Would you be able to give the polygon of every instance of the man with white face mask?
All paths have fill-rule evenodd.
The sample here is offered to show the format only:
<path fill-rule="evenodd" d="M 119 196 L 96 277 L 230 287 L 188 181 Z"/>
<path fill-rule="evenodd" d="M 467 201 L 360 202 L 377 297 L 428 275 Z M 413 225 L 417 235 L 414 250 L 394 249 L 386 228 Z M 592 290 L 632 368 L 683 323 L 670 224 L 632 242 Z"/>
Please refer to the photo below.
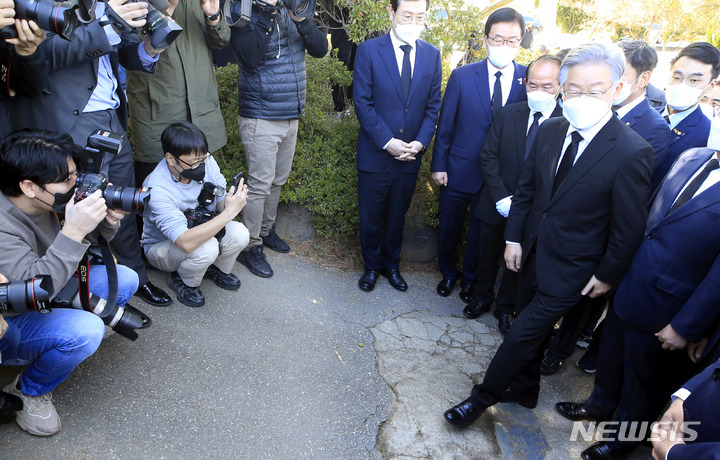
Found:
<path fill-rule="evenodd" d="M 562 110 L 557 101 L 560 86 L 559 79 L 560 59 L 550 54 L 538 58 L 528 66 L 526 82 L 528 100 L 505 106 L 494 120 L 481 152 L 481 165 L 485 182 L 474 210 L 475 215 L 479 220 L 479 253 L 475 299 L 463 310 L 466 317 L 475 318 L 488 310 L 495 300 L 496 304 L 495 315 L 499 322 L 498 327 L 502 334 L 507 333 L 513 316 L 516 312 L 514 294 L 517 277 L 514 272 L 505 271 L 496 298 L 494 288 L 498 273 L 498 261 L 501 257 L 505 244 L 503 236 L 506 220 L 524 161 L 529 152 L 540 125 L 550 118 L 562 116 Z"/>
<path fill-rule="evenodd" d="M 720 73 L 720 50 L 709 43 L 703 42 L 695 42 L 683 48 L 680 52 L 671 62 L 671 74 L 669 84 L 666 90 L 667 106 L 663 113 L 672 131 L 668 154 L 661 163 L 654 168 L 656 172 L 653 176 L 653 190 L 657 187 L 664 176 L 681 153 L 691 148 L 706 146 L 710 128 L 710 121 L 699 106 L 699 100 L 715 86 L 714 81 Z"/>
<path fill-rule="evenodd" d="M 361 127 L 357 144 L 358 191 L 361 245 L 365 271 L 358 283 L 360 290 L 372 291 L 380 274 L 388 278 L 390 286 L 403 292 L 409 287 L 399 272 L 399 263 L 405 219 L 415 188 L 423 153 L 434 135 L 440 103 L 441 68 L 440 53 L 436 48 L 418 38 L 423 29 L 428 12 L 429 0 L 392 0 L 387 9 L 393 27 L 389 34 L 359 44 L 355 58 L 353 87 L 355 111 Z"/>
<path fill-rule="evenodd" d="M 445 412 L 446 421 L 457 426 L 469 426 L 489 407 L 499 402 L 516 402 L 528 408 L 536 407 L 540 387 L 540 366 L 545 345 L 557 321 L 583 299 L 587 301 L 606 293 L 619 282 L 642 238 L 647 212 L 646 206 L 654 151 L 646 142 L 612 114 L 611 105 L 620 92 L 619 83 L 625 71 L 625 56 L 615 45 L 592 43 L 573 49 L 563 60 L 559 78 L 563 89 L 563 118 L 552 118 L 541 125 L 523 168 L 507 222 L 505 259 L 508 269 L 520 272 L 519 289 L 530 289 L 534 295 L 517 295 L 532 300 L 519 314 L 492 360 L 481 384 L 475 385 L 469 398 Z"/>
<path fill-rule="evenodd" d="M 449 296 L 457 280 L 461 279 L 460 298 L 467 303 L 473 300 L 478 256 L 478 230 L 480 223 L 471 212 L 469 231 L 462 270 L 458 270 L 459 250 L 466 215 L 469 207 L 474 207 L 483 184 L 483 174 L 480 162 L 480 153 L 494 117 L 503 106 L 526 99 L 523 82 L 526 68 L 513 61 L 518 51 L 524 28 L 524 17 L 512 8 L 501 8 L 491 14 L 485 23 L 483 44 L 489 58 L 455 69 L 449 78 L 439 119 L 431 167 L 433 181 L 442 187 L 439 194 L 439 242 L 438 265 L 443 278 L 437 286 L 438 295 Z"/>

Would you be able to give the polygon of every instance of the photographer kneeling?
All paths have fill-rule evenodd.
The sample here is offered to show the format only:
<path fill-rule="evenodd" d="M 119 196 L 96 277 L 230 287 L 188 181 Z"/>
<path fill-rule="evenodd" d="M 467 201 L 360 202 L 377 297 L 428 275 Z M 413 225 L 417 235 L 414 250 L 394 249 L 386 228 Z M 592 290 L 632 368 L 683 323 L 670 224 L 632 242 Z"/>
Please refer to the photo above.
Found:
<path fill-rule="evenodd" d="M 44 274 L 50 276 L 55 293 L 60 291 L 71 279 L 98 231 L 108 240 L 114 235 L 124 212 L 108 209 L 99 190 L 76 204 L 73 199 L 77 170 L 72 156 L 80 149 L 67 134 L 28 130 L 10 134 L 0 149 L 0 245 L 2 252 L 0 272 L 11 280 L 20 280 Z M 51 391 L 67 378 L 77 365 L 94 353 L 102 340 L 105 330 L 103 319 L 88 311 L 71 309 L 56 309 L 48 314 L 31 312 L 13 316 L 9 312 L 3 316 L 9 327 L 0 340 L 2 365 L 31 365 L 3 390 L 23 399 L 23 409 L 17 413 L 16 420 L 20 427 L 34 435 L 49 436 L 59 432 L 61 424 L 51 399 Z M 137 273 L 126 267 L 118 266 L 118 305 L 122 305 L 133 295 L 138 285 Z M 104 265 L 92 265 L 89 271 L 88 290 L 98 297 L 107 298 L 109 285 Z M 60 221 L 57 212 L 64 213 L 64 225 Z"/>
<path fill-rule="evenodd" d="M 150 212 L 145 212 L 142 242 L 149 263 L 159 269 L 170 273 L 167 279 L 168 286 L 175 291 L 180 302 L 191 307 L 202 307 L 206 301 L 199 287 L 203 278 L 209 278 L 222 289 L 234 290 L 240 287 L 240 281 L 231 271 L 237 256 L 249 243 L 249 232 L 243 224 L 233 221 L 245 205 L 247 198 L 247 188 L 242 180 L 225 194 L 226 181 L 214 159 L 208 152 L 208 143 L 202 131 L 190 122 L 178 121 L 168 126 L 161 135 L 161 143 L 165 156 L 146 179 L 143 186 L 153 188 L 148 207 Z M 207 195 L 202 204 L 198 198 Z"/>

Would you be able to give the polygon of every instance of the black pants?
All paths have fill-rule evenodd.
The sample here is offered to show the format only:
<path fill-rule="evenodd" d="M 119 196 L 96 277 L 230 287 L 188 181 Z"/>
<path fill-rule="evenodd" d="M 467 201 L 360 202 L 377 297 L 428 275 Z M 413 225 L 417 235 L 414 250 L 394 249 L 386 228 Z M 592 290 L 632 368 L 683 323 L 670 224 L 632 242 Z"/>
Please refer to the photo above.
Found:
<path fill-rule="evenodd" d="M 110 243 L 119 264 L 127 266 L 137 272 L 140 286 L 147 283 L 148 279 L 145 267 L 141 257 L 141 250 L 135 215 L 133 212 L 123 218 L 119 230 Z M 77 144 L 84 146 L 89 135 L 96 130 L 101 129 L 108 130 L 117 134 L 125 135 L 125 131 L 118 118 L 114 109 L 80 114 L 69 133 Z M 135 180 L 133 160 L 133 155 L 130 145 L 129 140 L 125 138 L 121 150 L 117 155 L 106 154 L 104 168 L 108 173 L 108 181 L 117 186 L 135 187 Z"/>
<path fill-rule="evenodd" d="M 596 324 L 605 307 L 607 300 L 605 296 L 592 299 L 583 297 L 576 307 L 569 311 L 563 318 L 558 334 L 550 341 L 549 348 L 549 352 L 558 358 L 564 360 L 568 358 L 573 354 L 577 340 L 589 322 Z"/>

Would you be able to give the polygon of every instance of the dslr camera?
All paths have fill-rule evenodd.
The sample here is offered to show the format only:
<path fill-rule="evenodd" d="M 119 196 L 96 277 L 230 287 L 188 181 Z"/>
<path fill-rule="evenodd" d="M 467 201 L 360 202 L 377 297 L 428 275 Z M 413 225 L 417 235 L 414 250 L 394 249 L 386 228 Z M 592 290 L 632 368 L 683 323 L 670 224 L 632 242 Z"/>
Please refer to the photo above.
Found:
<path fill-rule="evenodd" d="M 75 202 L 80 201 L 96 191 L 101 190 L 108 208 L 113 209 L 120 209 L 127 212 L 134 212 L 141 216 L 150 198 L 150 187 L 137 188 L 108 185 L 107 177 L 100 172 L 105 154 L 118 154 L 121 149 L 124 136 L 102 130 L 98 130 L 88 137 L 87 145 L 75 159 L 78 166 L 78 173 L 76 181 Z"/>
<path fill-rule="evenodd" d="M 42 313 L 48 313 L 51 311 L 50 302 L 50 298 L 54 292 L 53 285 L 50 276 L 44 275 L 39 275 L 31 279 L 14 281 L 7 283 L 0 283 L 0 315 L 8 312 L 19 313 L 23 313 L 35 311 Z"/>
<path fill-rule="evenodd" d="M 209 210 L 209 207 L 216 197 L 222 197 L 225 193 L 225 189 L 209 182 L 205 182 L 198 197 L 198 206 L 193 209 L 187 209 L 184 213 L 187 219 L 189 229 L 207 222 L 214 218 L 218 214 Z M 215 236 L 219 241 L 226 235 L 224 226 Z"/>
<path fill-rule="evenodd" d="M 70 1 L 58 2 L 51 0 L 14 0 L 15 16 L 16 19 L 23 19 L 36 22 L 41 29 L 54 33 L 67 40 L 72 40 L 74 37 L 74 32 L 78 26 L 78 4 Z M 18 37 L 17 30 L 14 25 L 9 25 L 0 29 L 0 38 L 5 39 Z"/>
<path fill-rule="evenodd" d="M 170 4 L 165 0 L 147 0 L 147 5 L 148 12 L 146 16 L 137 19 L 146 19 L 146 23 L 137 34 L 143 39 L 145 35 L 149 35 L 151 44 L 155 49 L 159 50 L 168 48 L 183 31 L 182 27 L 178 25 L 175 21 L 169 20 L 167 16 L 160 11 L 166 11 Z M 106 10 L 108 16 L 115 26 L 122 32 L 133 30 L 133 28 L 116 13 L 109 6 Z M 141 0 L 129 0 L 129 2 L 138 2 Z"/>
<path fill-rule="evenodd" d="M 251 22 L 252 12 L 254 11 L 259 12 L 272 13 L 285 8 L 289 9 L 295 16 L 300 17 L 309 18 L 314 15 L 316 7 L 316 0 L 277 0 L 275 6 L 263 0 L 225 0 L 224 14 L 228 23 L 231 27 L 242 28 Z"/>

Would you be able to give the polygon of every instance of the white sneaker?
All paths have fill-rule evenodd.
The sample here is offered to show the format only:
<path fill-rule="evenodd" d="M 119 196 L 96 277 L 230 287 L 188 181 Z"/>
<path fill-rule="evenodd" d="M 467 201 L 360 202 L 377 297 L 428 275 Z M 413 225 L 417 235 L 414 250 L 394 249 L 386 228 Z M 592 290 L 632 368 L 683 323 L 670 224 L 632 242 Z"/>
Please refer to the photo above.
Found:
<path fill-rule="evenodd" d="M 22 374 L 19 374 L 13 382 L 5 387 L 3 391 L 17 396 L 23 400 L 23 410 L 16 413 L 16 421 L 21 428 L 31 434 L 39 436 L 50 436 L 55 434 L 61 430 L 61 422 L 52 401 L 52 393 L 48 393 L 40 396 L 29 396 L 22 393 L 17 387 L 20 378 Z"/>

